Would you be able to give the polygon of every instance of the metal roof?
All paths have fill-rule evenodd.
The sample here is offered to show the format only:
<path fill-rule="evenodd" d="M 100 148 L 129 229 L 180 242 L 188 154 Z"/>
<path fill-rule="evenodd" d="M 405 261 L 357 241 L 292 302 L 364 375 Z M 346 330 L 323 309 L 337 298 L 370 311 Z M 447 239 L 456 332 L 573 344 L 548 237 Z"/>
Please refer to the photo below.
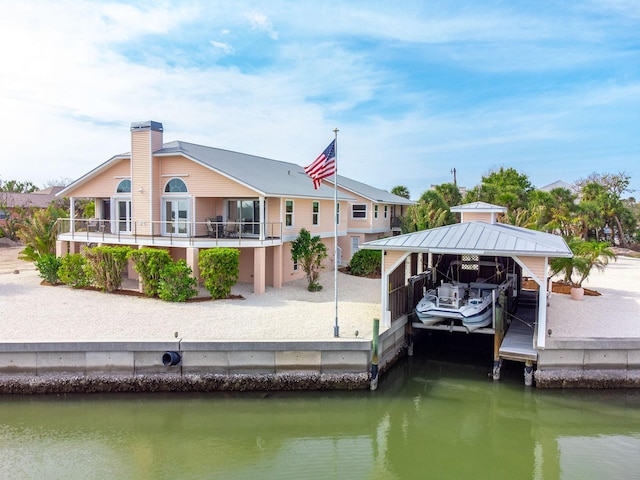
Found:
<path fill-rule="evenodd" d="M 480 201 L 456 206 L 450 208 L 451 212 L 466 212 L 489 213 L 507 213 L 507 208 L 503 206 L 499 206 L 491 204 L 484 202 Z"/>
<path fill-rule="evenodd" d="M 339 186 L 374 202 L 379 203 L 387 203 L 399 205 L 414 205 L 415 202 L 405 198 L 363 183 L 351 179 L 340 175 L 338 175 L 338 182 Z M 326 179 L 331 183 L 333 183 L 332 178 Z"/>
<path fill-rule="evenodd" d="M 418 232 L 389 237 L 364 243 L 360 248 L 369 249 L 394 250 L 416 252 L 426 252 L 448 254 L 467 254 L 509 256 L 571 257 L 572 253 L 562 237 L 555 235 L 506 224 L 496 223 L 492 224 L 480 221 L 471 221 Z"/>
<path fill-rule="evenodd" d="M 257 156 L 180 141 L 174 141 L 164 144 L 162 149 L 154 152 L 154 156 L 182 155 L 206 167 L 251 189 L 262 196 L 334 199 L 334 187 L 323 183 L 317 191 L 313 187 L 313 183 L 304 171 L 303 167 L 293 163 L 275 160 Z M 381 203 L 398 204 L 413 204 L 404 198 L 338 175 L 339 186 L 348 182 L 347 190 L 369 198 L 379 198 Z M 75 188 L 101 172 L 113 163 L 131 157 L 129 153 L 114 156 L 65 188 L 60 194 L 65 196 Z M 342 200 L 355 200 L 351 196 L 338 192 L 338 198 Z"/>

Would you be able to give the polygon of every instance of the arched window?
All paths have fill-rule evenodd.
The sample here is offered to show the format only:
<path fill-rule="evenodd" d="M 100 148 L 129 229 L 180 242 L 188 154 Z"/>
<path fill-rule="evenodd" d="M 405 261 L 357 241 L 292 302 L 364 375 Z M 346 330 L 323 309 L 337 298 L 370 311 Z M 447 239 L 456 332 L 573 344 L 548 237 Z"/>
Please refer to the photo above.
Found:
<path fill-rule="evenodd" d="M 117 187 L 116 192 L 117 193 L 131 193 L 131 180 L 127 179 L 125 179 L 120 182 Z"/>
<path fill-rule="evenodd" d="M 184 193 L 188 192 L 186 184 L 182 180 L 178 178 L 172 178 L 166 185 L 164 192 L 167 193 Z"/>

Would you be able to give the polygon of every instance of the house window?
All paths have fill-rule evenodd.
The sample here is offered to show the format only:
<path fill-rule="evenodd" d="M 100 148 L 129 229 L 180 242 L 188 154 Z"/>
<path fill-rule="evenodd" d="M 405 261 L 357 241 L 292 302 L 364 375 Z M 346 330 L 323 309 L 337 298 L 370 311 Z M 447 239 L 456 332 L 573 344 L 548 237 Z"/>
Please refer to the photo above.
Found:
<path fill-rule="evenodd" d="M 384 218 L 387 219 L 388 217 L 388 205 L 385 205 L 384 208 Z"/>
<path fill-rule="evenodd" d="M 166 184 L 164 192 L 167 193 L 184 193 L 188 192 L 187 187 L 184 181 L 178 178 L 173 178 Z"/>
<path fill-rule="evenodd" d="M 314 201 L 312 205 L 312 224 L 314 225 L 318 225 L 319 223 L 319 203 L 318 201 Z"/>
<path fill-rule="evenodd" d="M 293 271 L 298 271 L 298 262 L 296 259 L 293 263 Z"/>
<path fill-rule="evenodd" d="M 379 205 L 375 204 L 377 205 L 374 205 L 374 219 L 377 219 L 378 217 Z"/>
<path fill-rule="evenodd" d="M 352 218 L 357 219 L 365 219 L 367 216 L 367 205 L 365 204 L 356 204 L 352 205 Z"/>
<path fill-rule="evenodd" d="M 340 203 L 336 203 L 336 224 L 340 225 Z"/>
<path fill-rule="evenodd" d="M 286 200 L 285 203 L 285 226 L 293 226 L 293 200 Z"/>
<path fill-rule="evenodd" d="M 131 193 L 131 180 L 127 179 L 121 181 L 118 185 L 116 189 L 116 193 Z"/>

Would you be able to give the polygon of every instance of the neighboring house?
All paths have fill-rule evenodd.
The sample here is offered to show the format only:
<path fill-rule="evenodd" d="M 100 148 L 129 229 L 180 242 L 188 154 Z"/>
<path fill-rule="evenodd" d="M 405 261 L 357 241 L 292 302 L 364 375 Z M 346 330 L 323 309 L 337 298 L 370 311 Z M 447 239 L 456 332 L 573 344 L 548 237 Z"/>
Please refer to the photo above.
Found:
<path fill-rule="evenodd" d="M 56 198 L 56 194 L 61 191 L 64 187 L 59 186 L 55 187 L 51 187 L 30 193 L 16 193 L 0 191 L 0 225 L 4 225 L 7 219 L 15 215 L 16 210 L 20 208 L 47 208 Z"/>
<path fill-rule="evenodd" d="M 355 197 L 353 201 L 349 202 L 349 211 L 344 213 L 348 214 L 347 235 L 339 237 L 338 245 L 342 251 L 347 253 L 346 258 L 350 259 L 359 249 L 362 243 L 393 235 L 401 234 L 402 219 L 408 207 L 414 204 L 415 202 L 351 179 L 338 175 L 338 191 L 348 196 Z"/>
<path fill-rule="evenodd" d="M 198 277 L 198 254 L 201 249 L 231 247 L 240 249 L 240 282 L 253 283 L 255 293 L 264 293 L 266 286 L 281 287 L 283 283 L 303 277 L 304 273 L 291 259 L 291 243 L 303 227 L 322 238 L 330 254 L 325 265 L 331 269 L 334 261 L 334 187 L 325 181 L 317 191 L 300 165 L 179 141 L 164 144 L 162 123 L 148 121 L 131 124 L 131 153 L 116 155 L 65 188 L 58 194 L 69 198 L 72 212 L 77 198 L 89 198 L 95 201 L 95 219 L 61 218 L 57 244 L 57 255 L 79 251 L 81 246 L 94 243 L 131 246 L 135 248 L 150 247 L 166 248 L 174 259 L 185 259 Z M 361 238 L 376 238 L 393 234 L 392 220 L 411 201 L 339 176 L 338 201 L 338 244 L 345 253 L 340 260 L 346 264 L 351 257 L 351 249 L 347 249 L 350 232 Z M 132 278 L 136 273 L 129 269 Z"/>

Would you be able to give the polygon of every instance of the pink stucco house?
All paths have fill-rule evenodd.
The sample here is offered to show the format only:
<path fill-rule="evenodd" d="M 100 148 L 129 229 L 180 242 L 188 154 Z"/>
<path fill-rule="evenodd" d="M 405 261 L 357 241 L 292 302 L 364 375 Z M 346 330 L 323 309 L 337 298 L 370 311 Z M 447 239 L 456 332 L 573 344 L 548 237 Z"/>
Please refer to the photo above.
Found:
<path fill-rule="evenodd" d="M 116 155 L 72 183 L 57 195 L 70 198 L 72 213 L 77 199 L 88 198 L 95 201 L 95 219 L 72 218 L 61 220 L 57 241 L 57 255 L 79 251 L 84 244 L 128 245 L 135 248 L 155 247 L 168 249 L 174 259 L 185 259 L 198 276 L 198 254 L 201 249 L 231 247 L 240 249 L 240 282 L 253 283 L 255 293 L 264 293 L 267 285 L 278 288 L 288 281 L 301 278 L 304 274 L 291 259 L 290 246 L 302 227 L 320 236 L 331 254 L 326 266 L 332 269 L 334 246 L 334 189 L 329 177 L 317 191 L 300 165 L 179 141 L 164 143 L 162 123 L 148 121 L 131 124 L 131 153 Z M 400 217 L 413 202 L 379 189 L 338 176 L 338 229 L 339 263 L 346 264 L 362 243 L 400 232 Z M 136 276 L 130 268 L 129 276 Z"/>

